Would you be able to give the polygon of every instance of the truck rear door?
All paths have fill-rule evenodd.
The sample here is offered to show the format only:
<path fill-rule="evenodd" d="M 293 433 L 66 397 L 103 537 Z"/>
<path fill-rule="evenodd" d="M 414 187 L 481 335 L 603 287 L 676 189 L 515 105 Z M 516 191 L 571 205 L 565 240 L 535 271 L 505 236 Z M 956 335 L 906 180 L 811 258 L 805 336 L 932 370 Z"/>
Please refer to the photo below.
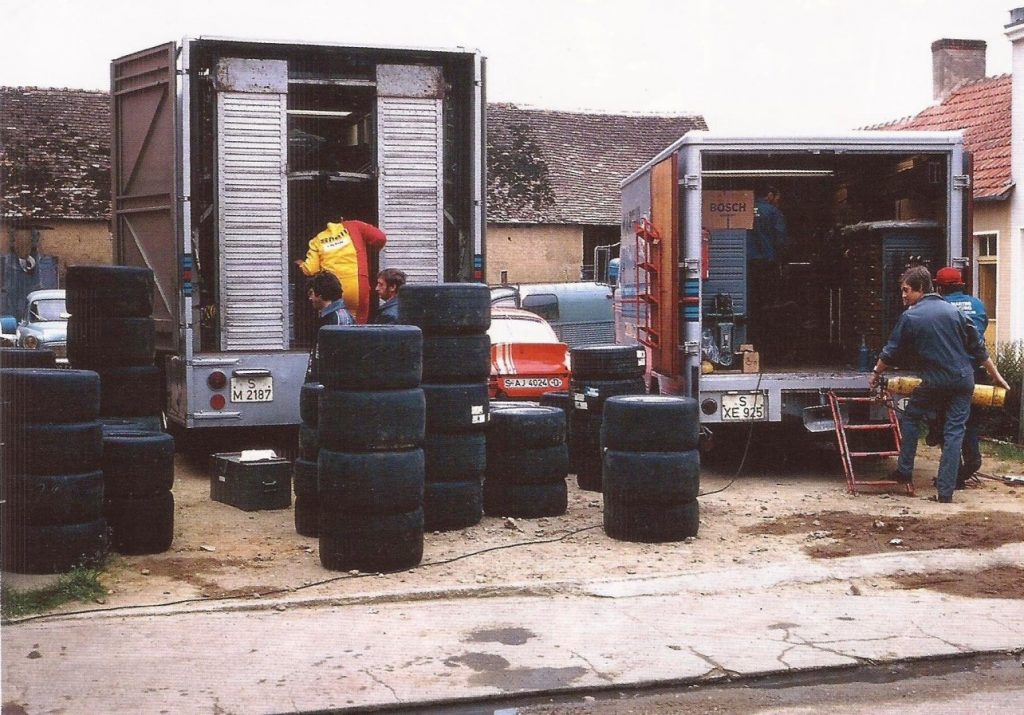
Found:
<path fill-rule="evenodd" d="M 113 60 L 111 67 L 112 140 L 112 219 L 115 262 L 120 265 L 145 266 L 153 270 L 156 284 L 154 307 L 158 350 L 176 351 L 178 345 L 179 295 L 180 287 L 178 223 L 179 194 L 177 122 L 176 45 L 168 43 Z"/>

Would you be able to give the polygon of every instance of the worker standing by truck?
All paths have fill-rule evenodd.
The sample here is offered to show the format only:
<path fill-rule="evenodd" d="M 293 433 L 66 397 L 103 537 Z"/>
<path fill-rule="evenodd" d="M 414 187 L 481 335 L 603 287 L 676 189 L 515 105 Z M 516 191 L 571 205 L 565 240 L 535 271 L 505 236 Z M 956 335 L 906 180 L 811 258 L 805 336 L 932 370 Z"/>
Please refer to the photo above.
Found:
<path fill-rule="evenodd" d="M 344 305 L 342 285 L 335 275 L 326 271 L 321 271 L 309 279 L 307 287 L 307 297 L 313 309 L 317 312 L 318 322 L 318 331 L 309 357 L 305 382 L 318 382 L 319 342 L 319 328 L 334 325 L 352 325 L 355 321 Z"/>
<path fill-rule="evenodd" d="M 327 227 L 310 240 L 308 253 L 304 260 L 296 260 L 295 263 L 306 276 L 312 276 L 323 270 L 334 274 L 340 281 L 344 291 L 346 307 L 358 323 L 365 324 L 369 318 L 370 296 L 370 253 L 377 254 L 386 245 L 386 236 L 380 229 L 365 222 L 340 218 L 337 223 L 328 222 Z"/>
<path fill-rule="evenodd" d="M 396 324 L 398 320 L 398 292 L 405 285 L 407 278 L 405 272 L 394 268 L 388 268 L 379 272 L 377 279 L 376 291 L 381 301 L 373 322 L 377 324 Z"/>
<path fill-rule="evenodd" d="M 779 206 L 782 196 L 781 190 L 769 184 L 760 191 L 755 201 L 754 214 L 754 226 L 747 236 L 747 286 L 748 338 L 762 354 L 772 357 L 774 352 L 774 342 L 770 337 L 769 321 L 764 307 L 779 294 L 781 275 L 778 264 L 779 253 L 788 240 L 785 218 Z"/>

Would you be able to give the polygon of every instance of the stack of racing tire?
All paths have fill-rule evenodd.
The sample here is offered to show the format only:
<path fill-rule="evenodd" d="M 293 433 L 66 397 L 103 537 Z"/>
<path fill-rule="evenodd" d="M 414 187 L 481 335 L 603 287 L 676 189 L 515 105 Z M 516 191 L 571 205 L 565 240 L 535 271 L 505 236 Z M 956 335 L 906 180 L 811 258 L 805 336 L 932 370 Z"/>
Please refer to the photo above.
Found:
<path fill-rule="evenodd" d="M 155 364 L 155 324 L 152 317 L 154 281 L 151 269 L 128 266 L 85 265 L 69 267 L 66 276 L 67 309 L 71 315 L 68 325 L 68 357 L 71 367 L 96 371 L 100 376 L 100 422 L 113 429 L 130 428 L 161 430 L 163 398 L 161 374 Z"/>
<path fill-rule="evenodd" d="M 100 397 L 100 380 L 95 372 L 79 370 L 21 368 L 0 368 L 0 422 L 3 442 L 0 446 L 0 467 L 2 471 L 0 503 L 0 550 L 4 569 L 20 573 L 63 573 L 78 565 L 93 565 L 105 556 L 108 545 L 107 523 L 103 516 L 104 484 L 101 463 L 103 431 L 97 419 Z"/>
<path fill-rule="evenodd" d="M 490 291 L 484 284 L 444 283 L 404 285 L 399 296 L 399 323 L 418 326 L 423 332 L 423 386 L 427 409 L 425 442 L 426 476 L 424 504 L 427 531 L 449 531 L 476 525 L 482 518 L 482 483 L 486 461 L 486 431 L 489 420 L 490 341 L 486 332 L 490 324 Z"/>
<path fill-rule="evenodd" d="M 423 442 L 426 418 L 425 396 L 420 386 L 422 367 L 422 333 L 417 327 L 402 325 L 325 326 L 318 333 L 319 356 L 318 373 L 323 386 L 318 398 L 317 431 L 319 446 L 317 488 L 319 503 L 318 537 L 321 565 L 330 570 L 390 571 L 413 567 L 422 559 L 424 527 L 423 493 L 424 471 Z"/>
<path fill-rule="evenodd" d="M 104 514 L 110 527 L 111 548 L 120 554 L 133 555 L 161 553 L 170 549 L 174 532 L 174 501 L 173 494 L 175 442 L 172 436 L 164 432 L 107 428 L 103 438 L 102 466 L 104 483 Z"/>
<path fill-rule="evenodd" d="M 637 542 L 658 542 L 677 541 L 697 535 L 699 524 L 698 502 L 700 462 L 698 447 L 699 418 L 697 401 L 691 398 L 654 395 L 613 396 L 605 403 L 601 438 L 603 461 L 604 528 L 609 538 Z"/>
<path fill-rule="evenodd" d="M 487 457 L 486 476 L 483 486 L 483 509 L 486 515 L 527 518 L 549 517 L 565 514 L 567 507 L 567 492 L 566 479 L 569 467 L 568 448 L 566 442 L 566 416 L 562 410 L 554 407 L 518 407 L 495 410 L 491 416 L 491 425 L 487 437 Z"/>
<path fill-rule="evenodd" d="M 571 372 L 570 391 L 573 400 L 569 411 L 570 455 L 571 470 L 576 474 L 579 488 L 588 491 L 602 491 L 602 466 L 600 436 L 604 404 L 610 397 L 628 394 L 642 394 L 646 392 L 643 376 L 645 368 L 645 351 L 641 346 L 605 345 L 575 347 L 571 351 Z"/>
<path fill-rule="evenodd" d="M 318 472 L 319 447 L 318 426 L 319 398 L 324 388 L 322 384 L 310 382 L 303 385 L 300 390 L 300 420 L 298 456 L 293 463 L 292 473 L 295 498 L 294 509 L 294 520 L 296 532 L 300 535 L 314 538 L 318 536 L 319 503 Z"/>
<path fill-rule="evenodd" d="M 11 347 L 0 347 L 0 368 L 56 368 L 56 356 L 52 350 Z"/>

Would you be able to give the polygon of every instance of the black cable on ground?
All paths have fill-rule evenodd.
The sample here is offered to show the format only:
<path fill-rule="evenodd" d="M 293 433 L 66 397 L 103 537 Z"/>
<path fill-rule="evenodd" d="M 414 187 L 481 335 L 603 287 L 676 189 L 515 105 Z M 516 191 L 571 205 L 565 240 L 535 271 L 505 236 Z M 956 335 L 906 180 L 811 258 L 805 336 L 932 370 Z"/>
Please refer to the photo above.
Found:
<path fill-rule="evenodd" d="M 745 464 L 752 441 L 752 436 L 755 423 L 753 420 L 748 423 L 748 430 L 743 453 L 740 463 L 734 475 L 726 485 L 718 489 L 708 492 L 699 493 L 698 498 L 715 494 L 720 493 L 731 487 L 741 474 Z M 759 369 L 757 382 L 755 386 L 755 393 L 759 393 L 763 374 Z M 765 408 L 767 409 L 767 398 Z"/>

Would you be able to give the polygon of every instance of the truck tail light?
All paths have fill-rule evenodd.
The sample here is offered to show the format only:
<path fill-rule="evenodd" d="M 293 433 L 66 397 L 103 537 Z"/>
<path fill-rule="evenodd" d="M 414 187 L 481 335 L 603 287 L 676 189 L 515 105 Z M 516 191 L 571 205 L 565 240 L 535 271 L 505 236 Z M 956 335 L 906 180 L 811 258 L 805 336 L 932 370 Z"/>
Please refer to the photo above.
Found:
<path fill-rule="evenodd" d="M 225 374 L 219 371 L 215 371 L 210 373 L 207 379 L 208 388 L 215 390 L 223 389 L 226 385 L 227 379 Z"/>
<path fill-rule="evenodd" d="M 211 396 L 209 403 L 211 408 L 216 410 L 220 410 L 224 408 L 226 404 L 225 397 L 221 394 L 215 394 Z"/>

